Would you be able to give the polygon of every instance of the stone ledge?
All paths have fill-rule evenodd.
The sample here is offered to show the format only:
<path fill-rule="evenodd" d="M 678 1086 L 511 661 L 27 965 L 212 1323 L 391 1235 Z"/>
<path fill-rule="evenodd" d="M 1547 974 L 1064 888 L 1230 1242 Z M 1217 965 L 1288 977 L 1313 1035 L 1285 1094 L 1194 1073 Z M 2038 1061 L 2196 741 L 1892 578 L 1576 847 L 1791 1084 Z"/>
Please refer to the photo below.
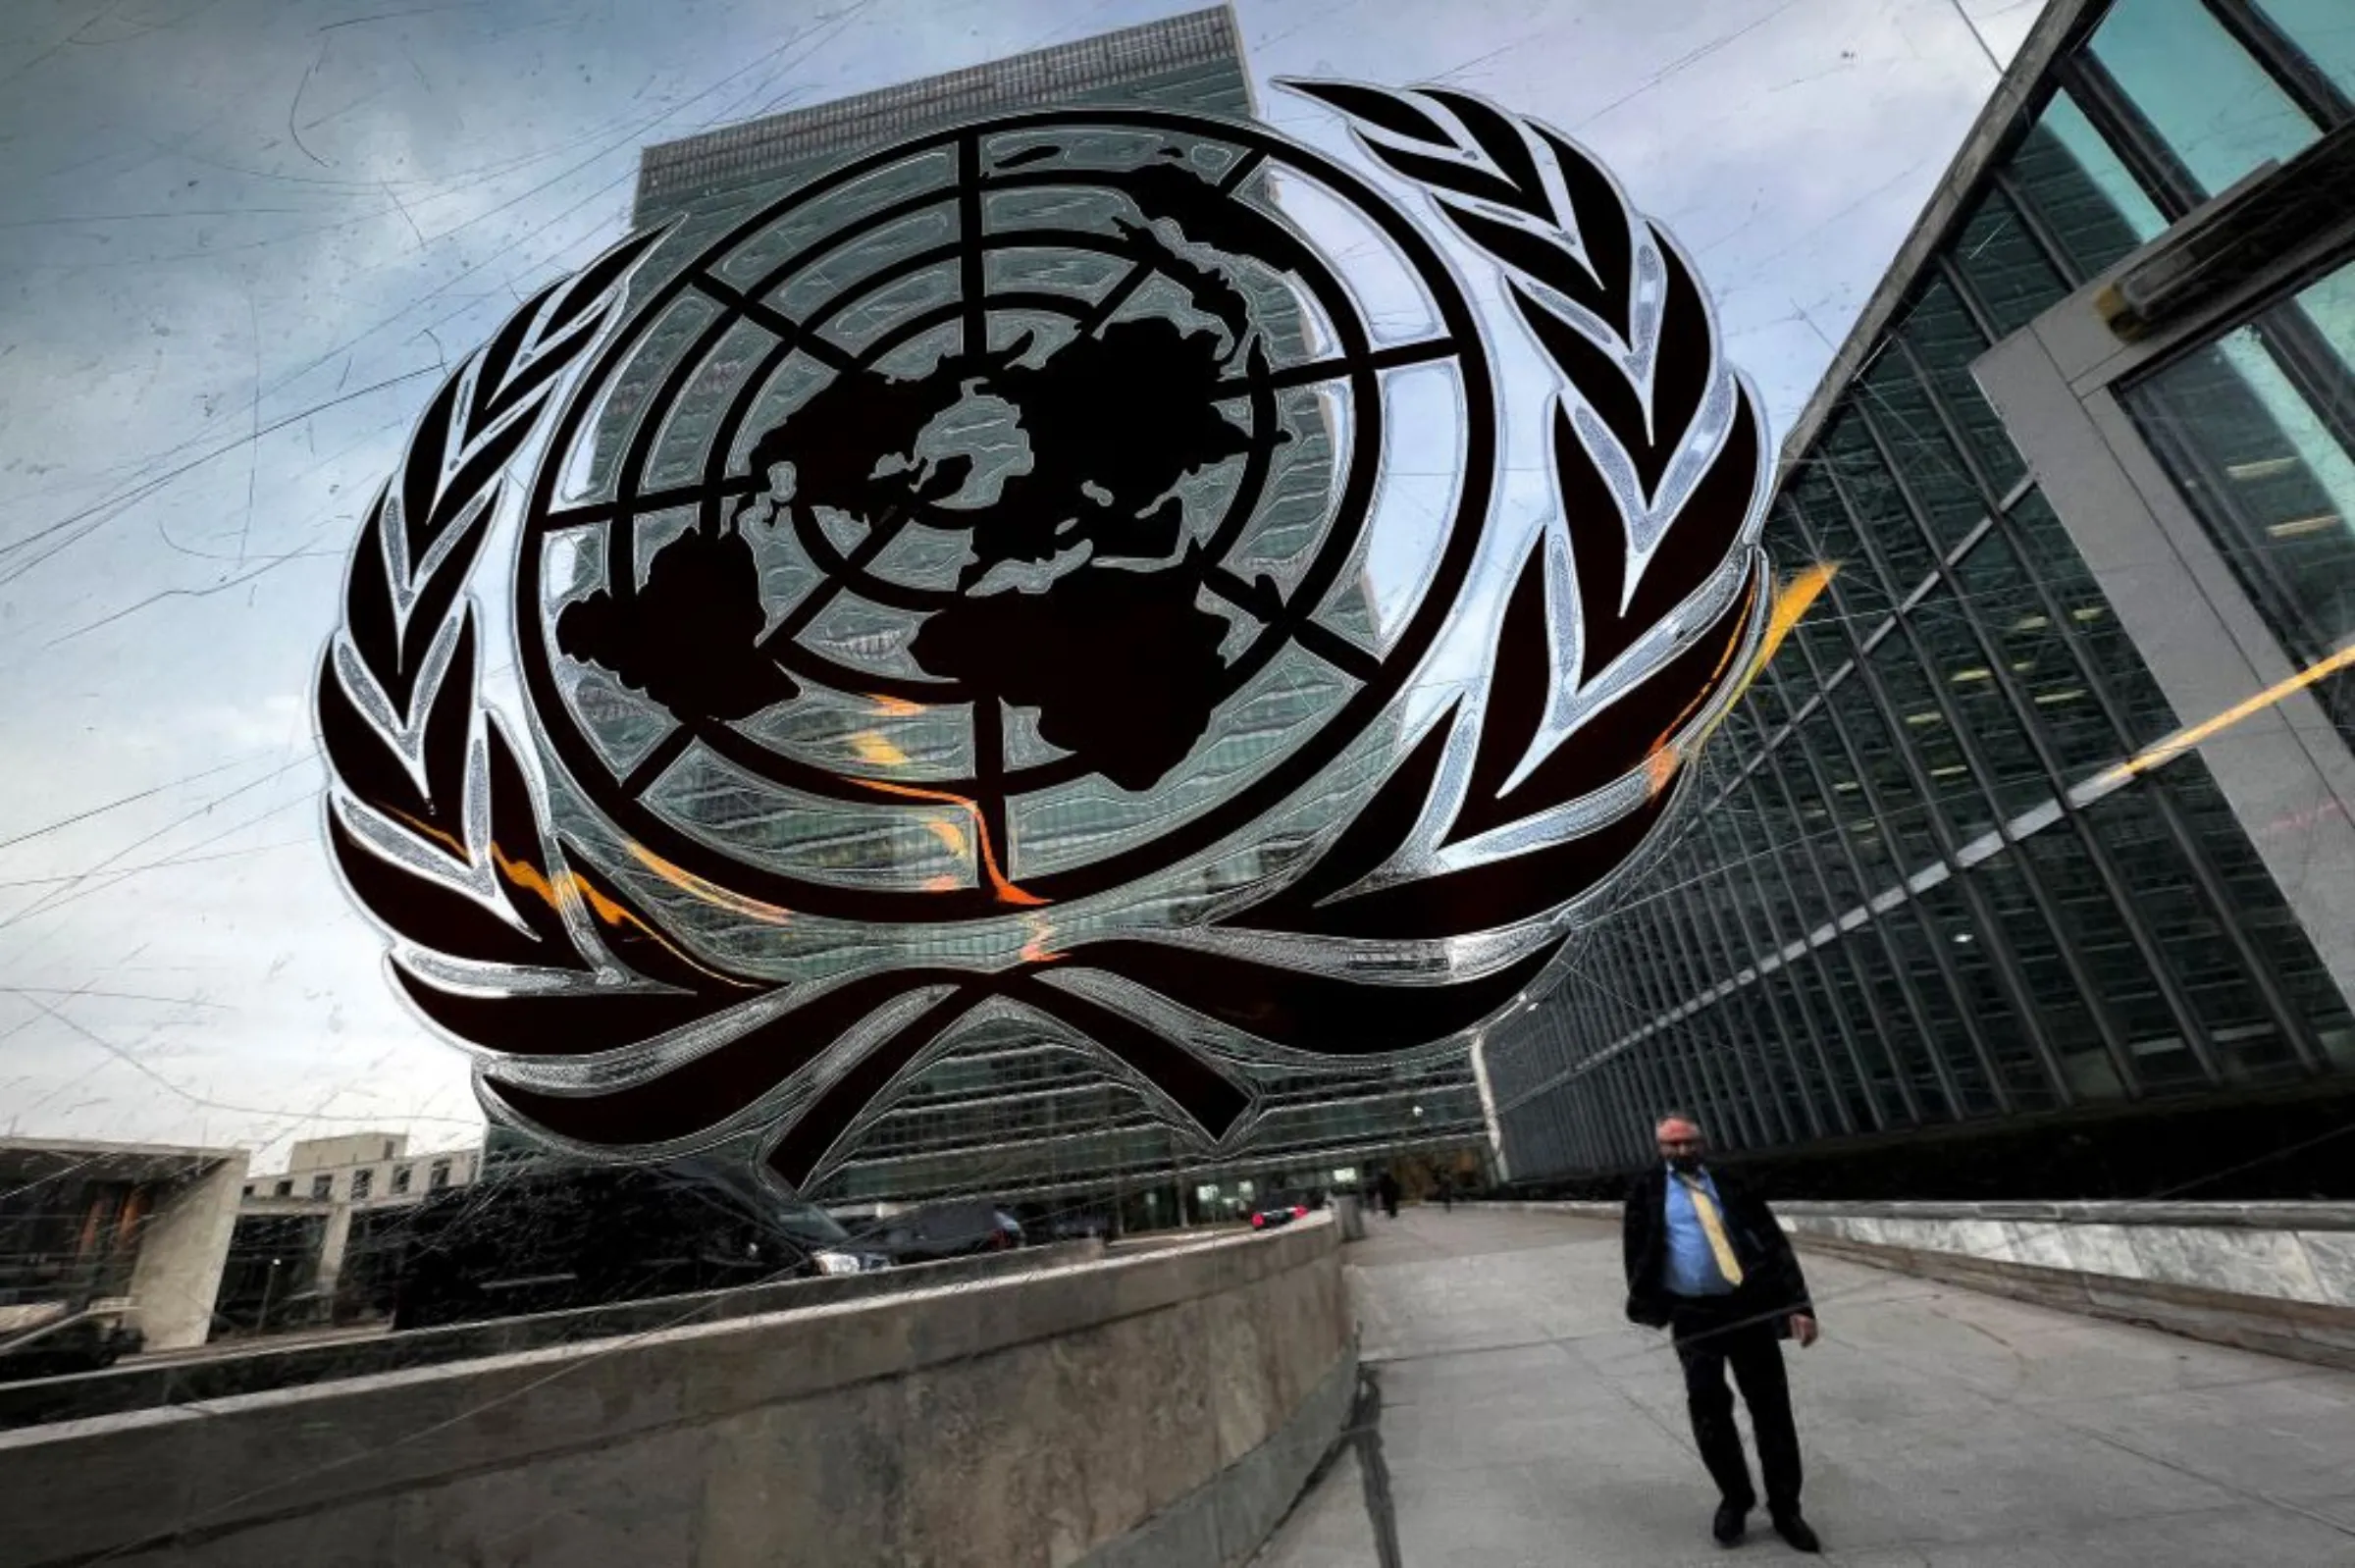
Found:
<path fill-rule="evenodd" d="M 2355 1370 L 2355 1310 L 2242 1294 L 2178 1283 L 2090 1275 L 2075 1271 L 1803 1233 L 1794 1238 L 1807 1250 L 2059 1310 L 2163 1330 L 2190 1337 L 2344 1370 Z"/>
<path fill-rule="evenodd" d="M 2128 1201 L 1910 1201 L 1833 1202 L 1797 1200 L 1773 1204 L 1778 1215 L 1788 1217 L 1877 1218 L 1922 1220 L 2014 1220 L 2063 1223 L 2334 1231 L 2355 1229 L 2355 1203 L 2335 1202 L 2216 1203 L 2148 1203 Z M 1559 1213 L 1582 1218 L 1616 1219 L 1621 1211 L 1618 1202 L 1583 1200 L 1517 1200 L 1480 1203 L 1482 1208 L 1515 1212 Z"/>
<path fill-rule="evenodd" d="M 2069 1311 L 2155 1327 L 2191 1336 L 2330 1366 L 2355 1368 L 2355 1236 L 2346 1228 L 2355 1205 L 2332 1203 L 2213 1204 L 2036 1203 L 1792 1203 L 1775 1206 L 1794 1241 L 1806 1249 Z M 1499 1204 L 1494 1207 L 1616 1223 L 1619 1204 L 1564 1201 Z"/>
<path fill-rule="evenodd" d="M 632 1336 L 690 1322 L 708 1324 L 764 1316 L 788 1310 L 941 1286 L 1093 1260 L 1104 1254 L 1101 1241 L 1076 1241 L 853 1276 L 825 1277 L 615 1305 L 293 1345 L 260 1342 L 127 1363 L 104 1371 L 0 1385 L 0 1431 L 232 1397 L 576 1343 Z"/>

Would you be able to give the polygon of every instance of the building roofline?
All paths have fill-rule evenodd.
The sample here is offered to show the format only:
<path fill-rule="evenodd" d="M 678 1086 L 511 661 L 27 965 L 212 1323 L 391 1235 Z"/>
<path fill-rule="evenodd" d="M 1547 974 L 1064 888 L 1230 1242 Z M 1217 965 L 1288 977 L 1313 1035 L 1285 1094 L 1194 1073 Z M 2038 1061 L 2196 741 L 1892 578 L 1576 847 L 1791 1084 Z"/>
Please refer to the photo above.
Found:
<path fill-rule="evenodd" d="M 146 1182 L 210 1179 L 227 1167 L 242 1172 L 248 1165 L 250 1152 L 242 1148 L 220 1148 L 29 1137 L 0 1138 L 0 1165 L 10 1169 L 10 1182 L 39 1184 L 80 1176 L 84 1179 Z"/>
<path fill-rule="evenodd" d="M 1037 83 L 1067 77 L 1082 79 L 1089 91 L 1189 66 L 1241 60 L 1241 33 L 1230 4 L 1221 4 L 870 90 L 645 147 L 641 152 L 634 222 L 654 202 L 674 198 L 677 185 L 701 179 L 728 183 L 745 171 L 773 167 L 783 146 L 794 160 L 878 145 L 895 138 L 887 128 L 903 119 L 912 101 L 952 101 L 969 119 L 1040 101 Z"/>
<path fill-rule="evenodd" d="M 2024 123 L 2053 67 L 2105 13 L 2111 0 L 2050 0 L 1969 131 L 1956 156 L 1894 255 L 1878 287 L 1862 308 L 1818 384 L 1781 443 L 1776 481 L 1778 487 L 1817 436 L 1826 418 L 1893 320 L 1899 304 L 1941 245 L 1966 198 Z"/>
<path fill-rule="evenodd" d="M 247 1156 L 249 1151 L 241 1148 L 146 1144 L 96 1140 L 54 1139 L 0 1136 L 0 1155 L 28 1153 L 98 1157 L 122 1157 L 217 1161 Z"/>

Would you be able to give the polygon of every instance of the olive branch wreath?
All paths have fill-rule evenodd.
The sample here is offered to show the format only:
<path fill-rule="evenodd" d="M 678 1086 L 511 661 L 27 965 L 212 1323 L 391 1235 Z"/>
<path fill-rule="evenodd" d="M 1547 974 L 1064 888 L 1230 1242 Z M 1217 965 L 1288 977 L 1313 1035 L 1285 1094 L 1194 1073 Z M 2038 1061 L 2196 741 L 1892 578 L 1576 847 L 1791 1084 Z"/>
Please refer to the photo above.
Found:
<path fill-rule="evenodd" d="M 1063 982 L 1093 970 L 1265 1042 L 1331 1058 L 1365 1058 L 1421 1046 L 1474 1025 L 1535 982 L 1567 938 L 1566 921 L 1508 965 L 1461 979 L 1386 982 L 1274 963 L 1280 944 L 1111 938 L 987 974 L 939 967 L 892 970 L 807 989 L 732 971 L 690 950 L 550 822 L 507 729 L 479 698 L 477 612 L 462 593 L 498 507 L 504 469 L 538 431 L 553 390 L 615 317 L 630 275 L 661 236 L 640 233 L 527 302 L 439 389 L 363 523 L 347 580 L 343 619 L 321 660 L 315 713 L 333 777 L 326 814 L 331 851 L 350 893 L 393 938 L 393 981 L 433 1024 L 478 1051 L 477 1090 L 496 1112 L 582 1152 L 634 1155 L 716 1144 L 770 1117 L 762 1158 L 793 1188 L 821 1181 L 950 1024 L 992 996 L 1017 1002 L 1095 1043 L 1124 1079 L 1206 1145 L 1230 1143 L 1255 1120 L 1252 1086 L 1139 1018 Z M 1342 113 L 1365 153 L 1425 193 L 1454 232 L 1500 268 L 1508 300 L 1556 376 L 1549 449 L 1571 567 L 1577 691 L 1611 672 L 1620 689 L 1537 757 L 1565 657 L 1551 625 L 1544 536 L 1521 563 L 1500 621 L 1486 699 L 1445 709 L 1298 876 L 1210 925 L 1235 938 L 1278 935 L 1334 943 L 1423 944 L 1558 916 L 1631 862 L 1677 797 L 1675 766 L 1736 691 L 1762 626 L 1767 566 L 1754 539 L 1764 447 L 1751 391 L 1721 367 L 1709 305 L 1669 236 L 1635 211 L 1597 162 L 1556 131 L 1457 91 L 1292 81 L 1281 83 Z M 1639 803 L 1599 826 L 1515 853 L 1382 880 L 1447 789 L 1458 793 L 1439 849 L 1522 824 L 1648 775 Z M 1681 493 L 1632 582 L 1633 525 L 1619 495 L 1631 485 L 1647 508 Z M 1670 648 L 1613 667 L 1681 610 L 1710 604 L 1732 575 L 1735 591 Z M 604 1064 L 685 1036 L 694 1042 L 590 1083 L 550 1081 L 593 1057 Z M 1458 730 L 1469 730 L 1469 766 L 1442 782 Z M 776 1111 L 780 1088 L 805 1082 L 790 1114 Z"/>

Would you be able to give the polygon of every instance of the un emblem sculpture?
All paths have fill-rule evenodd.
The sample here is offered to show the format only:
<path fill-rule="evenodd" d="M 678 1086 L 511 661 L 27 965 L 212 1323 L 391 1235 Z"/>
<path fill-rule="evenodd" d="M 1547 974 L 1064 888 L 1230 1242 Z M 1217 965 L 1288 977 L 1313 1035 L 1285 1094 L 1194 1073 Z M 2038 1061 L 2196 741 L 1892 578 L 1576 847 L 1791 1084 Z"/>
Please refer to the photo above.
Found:
<path fill-rule="evenodd" d="M 1091 1051 L 1209 1152 L 1249 1137 L 1256 1068 L 1445 1047 L 1544 984 L 1582 909 L 1623 871 L 1676 806 L 1681 764 L 1740 686 L 1765 625 L 1764 445 L 1750 389 L 1721 361 L 1706 297 L 1675 247 L 1568 138 L 1453 90 L 1287 83 L 1349 122 L 1362 170 L 1242 123 L 1145 109 L 1018 113 L 923 136 L 827 172 L 720 232 L 643 232 L 529 301 L 439 390 L 364 523 L 317 690 L 332 852 L 352 896 L 392 936 L 392 978 L 430 1021 L 476 1053 L 478 1090 L 496 1114 L 564 1148 L 640 1157 L 737 1148 L 798 1189 L 822 1181 L 889 1095 L 975 1019 L 1011 1012 Z M 511 527 L 512 695 L 496 695 L 477 579 Z M 1499 495 L 1514 430 L 1545 453 L 1546 516 L 1512 522 Z M 1550 382 L 1505 389 L 1497 334 Z M 1482 270 L 1496 283 L 1485 310 L 1460 280 Z"/>

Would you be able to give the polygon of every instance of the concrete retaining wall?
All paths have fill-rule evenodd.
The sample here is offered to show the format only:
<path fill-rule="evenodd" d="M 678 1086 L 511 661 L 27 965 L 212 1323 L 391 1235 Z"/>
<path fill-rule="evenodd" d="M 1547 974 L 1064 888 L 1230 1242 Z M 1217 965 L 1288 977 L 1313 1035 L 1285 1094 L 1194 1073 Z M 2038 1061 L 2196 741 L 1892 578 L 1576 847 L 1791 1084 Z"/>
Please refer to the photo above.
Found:
<path fill-rule="evenodd" d="M 937 1287 L 1091 1260 L 1105 1253 L 1101 1240 L 1083 1240 L 853 1275 L 800 1279 L 774 1283 L 411 1331 L 281 1343 L 269 1338 L 171 1355 L 138 1357 L 104 1371 L 0 1385 L 0 1430 L 92 1418 L 167 1405 L 194 1403 L 587 1341 L 620 1338 L 690 1324 L 708 1324 L 911 1290 Z"/>
<path fill-rule="evenodd" d="M 405 1568 L 471 1563 L 515 1568 L 850 1568 L 868 1563 L 1003 1568 L 1082 1563 L 1091 1568 L 1233 1568 L 1257 1547 L 1344 1422 L 1355 1350 L 1334 1227 L 1323 1216 L 1267 1236 L 1228 1235 L 1188 1246 L 947 1287 L 0 1434 L 0 1566 L 57 1568 L 105 1559 L 126 1568 Z"/>
<path fill-rule="evenodd" d="M 2355 1369 L 2355 1205 L 2336 1203 L 1793 1203 L 1774 1206 L 1787 1230 L 1805 1247 L 1951 1283 L 2313 1362 Z M 1509 1206 L 1617 1222 L 1618 1204 L 1563 1202 Z"/>

